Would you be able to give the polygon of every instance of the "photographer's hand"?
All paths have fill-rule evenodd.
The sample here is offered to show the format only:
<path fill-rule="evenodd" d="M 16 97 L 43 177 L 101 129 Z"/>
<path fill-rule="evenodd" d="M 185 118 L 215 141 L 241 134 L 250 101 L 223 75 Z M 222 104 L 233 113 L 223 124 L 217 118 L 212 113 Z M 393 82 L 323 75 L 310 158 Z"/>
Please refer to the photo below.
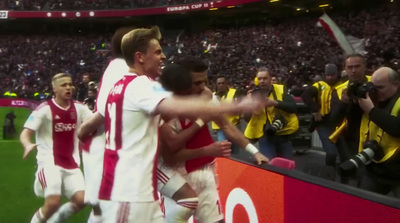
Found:
<path fill-rule="evenodd" d="M 368 92 L 367 91 L 366 96 L 365 100 L 364 98 L 359 98 L 358 101 L 359 105 L 363 110 L 364 112 L 368 114 L 372 109 L 374 106 L 374 105 L 370 97 Z"/>
<path fill-rule="evenodd" d="M 344 103 L 348 104 L 350 100 L 349 99 L 347 92 L 347 89 L 346 89 L 342 91 L 341 97 L 341 101 Z"/>
<path fill-rule="evenodd" d="M 322 116 L 320 111 L 319 111 L 317 112 L 316 112 L 312 114 L 314 118 L 315 122 L 318 122 L 322 120 Z"/>

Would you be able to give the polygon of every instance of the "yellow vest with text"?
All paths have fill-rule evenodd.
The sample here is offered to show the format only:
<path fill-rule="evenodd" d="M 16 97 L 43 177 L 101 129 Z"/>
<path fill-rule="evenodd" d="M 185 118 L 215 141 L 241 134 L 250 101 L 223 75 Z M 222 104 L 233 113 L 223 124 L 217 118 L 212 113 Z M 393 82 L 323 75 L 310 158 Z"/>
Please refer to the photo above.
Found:
<path fill-rule="evenodd" d="M 221 97 L 221 101 L 226 102 L 232 102 L 234 98 L 236 91 L 236 89 L 229 88 L 229 90 L 226 96 Z M 232 116 L 228 116 L 229 121 L 235 125 L 237 124 L 240 118 L 240 116 L 239 115 L 236 115 Z M 214 122 L 212 122 L 212 129 L 216 130 L 221 128 Z M 214 93 L 215 95 L 215 92 Z"/>
<path fill-rule="evenodd" d="M 320 105 L 320 112 L 322 116 L 323 116 L 330 113 L 331 109 L 331 104 L 332 92 L 334 88 L 335 87 L 332 87 L 324 81 L 319 81 L 313 84 L 313 86 L 317 88 L 318 92 L 318 102 Z"/>
<path fill-rule="evenodd" d="M 336 91 L 338 95 L 339 100 L 341 100 L 343 91 L 348 88 L 349 81 L 347 81 L 335 87 Z M 342 125 L 347 125 L 347 119 L 345 118 L 340 125 L 339 124 L 336 128 L 337 131 Z M 333 131 L 329 137 L 330 138 L 338 138 L 333 136 L 338 134 L 337 133 L 335 130 L 334 133 Z M 372 76 L 366 76 L 368 82 L 370 81 L 371 77 Z M 343 129 L 345 129 L 344 127 Z"/>
<path fill-rule="evenodd" d="M 274 118 L 276 113 L 279 113 L 288 122 L 286 126 L 276 132 L 277 135 L 288 135 L 294 133 L 298 130 L 299 126 L 299 122 L 296 113 L 289 113 L 278 109 L 274 107 L 270 107 L 259 112 L 254 112 L 244 132 L 245 137 L 251 139 L 261 138 L 264 134 L 264 126 L 267 122 L 267 117 L 268 115 L 268 120 L 270 124 Z M 272 84 L 274 93 L 275 91 L 276 98 L 274 98 L 272 91 L 269 96 L 270 99 L 274 99 L 279 101 L 283 101 L 284 90 L 284 86 L 277 84 Z"/>
<path fill-rule="evenodd" d="M 369 120 L 369 115 L 364 113 L 362 117 L 361 123 L 360 132 L 359 153 L 363 150 L 362 143 L 368 140 L 376 140 L 383 150 L 384 152 L 384 157 L 380 160 L 373 160 L 377 163 L 381 163 L 389 159 L 397 150 L 400 146 L 400 138 L 393 137 L 386 133 L 373 122 Z M 398 116 L 400 109 L 400 98 L 398 98 L 390 113 L 393 116 Z"/>

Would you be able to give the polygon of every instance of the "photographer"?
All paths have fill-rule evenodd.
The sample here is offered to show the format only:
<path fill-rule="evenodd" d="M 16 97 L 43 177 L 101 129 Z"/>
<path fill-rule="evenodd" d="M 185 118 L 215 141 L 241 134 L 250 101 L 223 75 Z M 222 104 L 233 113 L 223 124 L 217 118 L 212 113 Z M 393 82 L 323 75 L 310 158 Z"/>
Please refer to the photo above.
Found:
<path fill-rule="evenodd" d="M 330 138 L 336 138 L 333 140 L 336 144 L 340 160 L 342 162 L 349 159 L 352 156 L 358 154 L 359 136 L 359 130 L 363 111 L 358 104 L 356 96 L 352 94 L 349 98 L 348 91 L 349 87 L 364 83 L 369 81 L 370 77 L 365 75 L 366 69 L 366 62 L 364 57 L 359 54 L 350 54 L 346 59 L 344 63 L 344 67 L 348 76 L 349 80 L 336 87 L 332 95 L 332 101 L 336 106 L 331 109 L 330 121 L 333 126 L 339 127 L 335 132 L 331 134 Z M 347 175 L 343 175 L 341 172 L 341 183 L 349 183 L 349 177 L 355 174 Z M 361 181 L 360 178 L 362 175 L 362 167 L 357 174 L 358 185 Z"/>
<path fill-rule="evenodd" d="M 400 156 L 398 148 L 400 147 L 400 93 L 399 89 L 400 79 L 397 73 L 392 69 L 388 67 L 382 67 L 375 71 L 371 77 L 371 81 L 375 89 L 376 95 L 367 93 L 366 98 L 359 98 L 358 102 L 363 111 L 360 130 L 360 140 L 359 151 L 363 151 L 362 143 L 365 142 L 375 140 L 382 151 L 377 151 L 372 158 L 372 162 L 366 166 L 367 173 L 363 179 L 361 184 L 361 188 L 382 194 L 387 194 L 392 191 L 395 197 L 400 198 Z M 376 154 L 383 151 L 380 157 Z"/>
<path fill-rule="evenodd" d="M 333 107 L 331 97 L 332 99 L 332 93 L 336 84 L 338 83 L 339 79 L 339 73 L 336 64 L 326 64 L 325 69 L 325 80 L 318 81 L 312 86 L 305 90 L 301 97 L 303 101 L 310 109 L 312 113 L 313 117 L 310 124 L 309 129 L 310 132 L 313 132 L 316 127 L 320 139 L 326 154 L 325 164 L 328 166 L 332 166 L 335 167 L 336 163 L 337 149 L 335 145 L 329 140 L 329 135 L 333 132 L 333 127 L 329 121 L 330 112 Z"/>
<path fill-rule="evenodd" d="M 292 146 L 289 141 L 289 137 L 298 130 L 299 126 L 298 118 L 296 114 L 297 108 L 293 98 L 287 92 L 283 85 L 273 84 L 271 82 L 271 73 L 265 68 L 260 68 L 257 73 L 258 85 L 254 90 L 248 92 L 248 95 L 252 97 L 261 97 L 266 99 L 266 107 L 260 111 L 256 111 L 251 114 L 245 114 L 245 118 L 248 124 L 245 130 L 244 135 L 251 140 L 259 140 L 260 151 L 266 156 L 271 159 L 277 156 L 292 159 Z"/>

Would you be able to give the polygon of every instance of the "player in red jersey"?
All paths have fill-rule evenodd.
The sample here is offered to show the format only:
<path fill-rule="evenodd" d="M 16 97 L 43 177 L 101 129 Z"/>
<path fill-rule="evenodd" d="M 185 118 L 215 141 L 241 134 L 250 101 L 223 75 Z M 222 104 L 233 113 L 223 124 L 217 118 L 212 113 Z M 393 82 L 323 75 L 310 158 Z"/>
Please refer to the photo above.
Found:
<path fill-rule="evenodd" d="M 165 201 L 166 222 L 185 222 L 194 212 L 196 221 L 201 222 L 216 222 L 223 221 L 223 217 L 219 203 L 215 172 L 214 157 L 203 151 L 206 148 L 214 145 L 207 126 L 204 122 L 207 118 L 192 121 L 187 119 L 180 120 L 171 120 L 168 124 L 164 124 L 161 128 L 161 137 L 164 144 L 162 148 L 163 162 L 159 167 L 159 191 L 166 196 Z M 188 69 L 179 68 L 179 65 L 170 65 L 166 67 L 160 80 L 167 89 L 174 91 L 175 94 L 206 94 L 211 97 L 211 92 L 204 88 L 204 81 L 199 85 L 203 84 L 203 87 L 197 85 L 193 76 L 194 70 L 201 73 L 206 71 L 207 67 L 196 60 L 182 62 Z M 232 140 L 248 150 L 253 154 L 258 164 L 268 161 L 239 131 L 224 118 L 214 117 L 223 129 Z M 223 141 L 224 145 L 230 147 L 230 142 Z M 199 204 L 199 208 L 195 212 L 196 204 Z M 174 69 L 171 73 L 167 68 Z M 186 179 L 189 182 L 190 186 L 186 183 Z M 226 152 L 224 156 L 230 156 Z M 177 80 L 187 80 L 177 82 Z M 178 150 L 183 147 L 188 148 Z M 193 193 L 192 186 L 195 191 Z"/>
<path fill-rule="evenodd" d="M 53 90 L 55 94 L 54 98 L 41 104 L 29 117 L 20 136 L 20 140 L 24 148 L 24 159 L 37 147 L 37 162 L 38 166 L 34 185 L 35 195 L 45 197 L 44 205 L 36 212 L 32 218 L 31 223 L 41 222 L 45 222 L 57 211 L 54 221 L 63 221 L 71 215 L 84 207 L 84 181 L 82 172 L 79 168 L 80 164 L 79 152 L 77 134 L 76 130 L 84 120 L 88 119 L 93 114 L 84 104 L 71 100 L 72 92 L 72 81 L 70 76 L 62 73 L 55 75 L 52 79 Z M 61 196 L 67 197 L 70 201 L 65 204 L 60 208 L 61 200 Z M 36 132 L 36 144 L 31 141 L 31 137 Z"/>

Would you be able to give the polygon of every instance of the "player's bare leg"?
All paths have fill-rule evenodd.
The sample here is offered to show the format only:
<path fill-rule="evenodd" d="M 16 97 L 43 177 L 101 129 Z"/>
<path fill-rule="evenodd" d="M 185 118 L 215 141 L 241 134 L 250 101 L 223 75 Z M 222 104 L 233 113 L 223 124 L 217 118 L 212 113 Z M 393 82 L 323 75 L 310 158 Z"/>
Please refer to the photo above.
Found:
<path fill-rule="evenodd" d="M 186 182 L 179 190 L 175 192 L 171 198 L 175 201 L 176 201 L 177 205 L 173 209 L 169 210 L 166 216 L 165 222 L 167 223 L 178 222 L 180 223 L 187 222 L 189 218 L 193 215 L 198 205 L 198 199 L 197 195 L 190 185 Z"/>
<path fill-rule="evenodd" d="M 60 205 L 61 201 L 61 196 L 59 195 L 51 195 L 47 197 L 46 196 L 44 206 L 41 207 L 34 215 L 31 220 L 31 223 L 39 223 L 46 222 L 58 209 Z"/>

